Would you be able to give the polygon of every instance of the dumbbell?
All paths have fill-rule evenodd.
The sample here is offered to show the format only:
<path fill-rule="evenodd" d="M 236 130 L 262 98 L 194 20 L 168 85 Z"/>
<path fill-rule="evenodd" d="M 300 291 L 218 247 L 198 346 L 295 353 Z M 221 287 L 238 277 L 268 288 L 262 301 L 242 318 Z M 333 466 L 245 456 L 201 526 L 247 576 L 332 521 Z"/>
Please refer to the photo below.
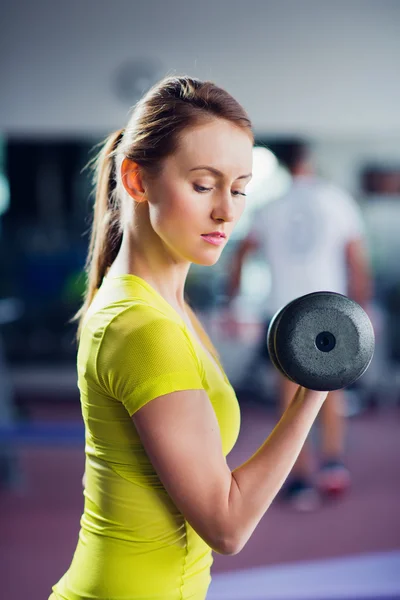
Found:
<path fill-rule="evenodd" d="M 272 364 L 288 379 L 304 387 L 315 390 L 328 391 L 344 388 L 354 382 L 366 371 L 373 357 L 375 342 L 373 327 L 368 316 L 359 304 L 344 295 L 333 292 L 319 291 L 296 298 L 276 313 L 269 326 L 267 336 L 267 345 Z"/>

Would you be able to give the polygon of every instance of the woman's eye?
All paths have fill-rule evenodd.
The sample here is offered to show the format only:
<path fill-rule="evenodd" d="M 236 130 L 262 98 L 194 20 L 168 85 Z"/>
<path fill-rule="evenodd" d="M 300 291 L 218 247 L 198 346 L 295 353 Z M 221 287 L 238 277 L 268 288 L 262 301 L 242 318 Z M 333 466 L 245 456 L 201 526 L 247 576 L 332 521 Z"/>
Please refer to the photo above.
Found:
<path fill-rule="evenodd" d="M 206 193 L 212 191 L 213 188 L 211 186 L 211 188 L 195 184 L 194 183 L 194 188 L 196 192 L 201 193 Z M 237 190 L 232 190 L 231 192 L 233 196 L 246 196 L 246 194 Z"/>
<path fill-rule="evenodd" d="M 194 184 L 194 190 L 200 193 L 204 193 L 212 190 L 212 188 L 206 188 L 206 187 Z"/>

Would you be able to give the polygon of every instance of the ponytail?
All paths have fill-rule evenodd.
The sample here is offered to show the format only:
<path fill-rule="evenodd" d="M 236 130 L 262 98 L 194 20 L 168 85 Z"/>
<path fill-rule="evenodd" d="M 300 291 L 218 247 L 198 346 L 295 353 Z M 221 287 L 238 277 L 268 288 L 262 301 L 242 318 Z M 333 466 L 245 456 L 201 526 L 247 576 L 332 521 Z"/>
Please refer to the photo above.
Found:
<path fill-rule="evenodd" d="M 78 321 L 78 327 L 77 338 L 79 339 L 81 332 L 83 319 L 97 291 L 100 286 L 108 268 L 116 258 L 122 242 L 122 231 L 120 217 L 120 208 L 119 201 L 115 192 L 116 187 L 115 152 L 125 130 L 119 130 L 110 135 L 105 141 L 98 155 L 90 165 L 94 168 L 95 202 L 91 237 L 85 269 L 87 277 L 86 290 L 83 305 L 71 321 Z"/>

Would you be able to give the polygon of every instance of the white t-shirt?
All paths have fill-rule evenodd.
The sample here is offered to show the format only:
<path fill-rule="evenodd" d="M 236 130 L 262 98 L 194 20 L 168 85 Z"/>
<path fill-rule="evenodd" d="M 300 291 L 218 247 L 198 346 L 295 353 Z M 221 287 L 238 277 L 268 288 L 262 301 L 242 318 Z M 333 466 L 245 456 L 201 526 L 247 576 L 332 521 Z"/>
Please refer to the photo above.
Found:
<path fill-rule="evenodd" d="M 364 234 L 363 224 L 360 211 L 355 201 L 347 193 L 331 184 L 316 178 L 303 176 L 295 178 L 289 191 L 281 198 L 271 202 L 255 212 L 253 224 L 248 235 L 257 242 L 269 266 L 271 275 L 271 292 L 267 302 L 266 316 L 271 316 L 278 310 L 296 297 L 315 291 L 332 291 L 347 294 L 347 270 L 345 256 L 345 248 L 349 241 L 358 238 Z"/>

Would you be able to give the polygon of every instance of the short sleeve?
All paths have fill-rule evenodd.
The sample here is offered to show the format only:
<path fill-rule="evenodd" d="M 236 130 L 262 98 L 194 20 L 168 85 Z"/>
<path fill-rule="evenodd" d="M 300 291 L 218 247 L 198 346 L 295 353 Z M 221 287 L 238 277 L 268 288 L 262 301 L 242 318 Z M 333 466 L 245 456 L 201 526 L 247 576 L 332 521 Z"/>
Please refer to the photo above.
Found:
<path fill-rule="evenodd" d="M 96 365 L 98 379 L 112 396 L 123 403 L 129 414 L 132 415 L 143 406 L 154 398 L 176 391 L 194 389 L 203 389 L 201 364 L 184 329 L 180 324 L 149 308 L 136 309 L 132 307 L 117 315 L 107 327 L 103 335 L 98 353 Z"/>

